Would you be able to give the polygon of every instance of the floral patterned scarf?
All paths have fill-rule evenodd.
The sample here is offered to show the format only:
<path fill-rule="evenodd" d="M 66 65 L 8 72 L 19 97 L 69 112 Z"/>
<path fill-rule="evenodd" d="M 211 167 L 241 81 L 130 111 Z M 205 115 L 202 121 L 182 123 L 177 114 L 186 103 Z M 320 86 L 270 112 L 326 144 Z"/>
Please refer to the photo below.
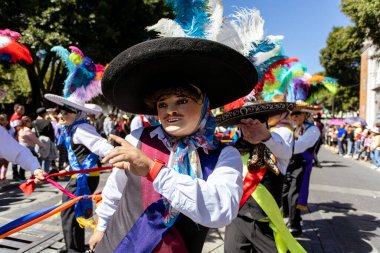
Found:
<path fill-rule="evenodd" d="M 205 97 L 203 103 L 202 111 L 199 123 L 199 127 L 197 131 L 190 135 L 180 139 L 174 137 L 169 135 L 165 132 L 171 151 L 168 164 L 169 167 L 182 174 L 191 176 L 193 179 L 198 178 L 203 178 L 200 160 L 197 152 L 197 148 L 203 148 L 206 154 L 210 150 L 216 149 L 218 145 L 217 139 L 214 137 L 215 129 L 217 125 L 210 109 L 208 97 Z M 180 212 L 172 208 L 168 200 L 164 199 L 166 209 L 164 214 L 165 218 L 165 225 L 169 227 L 173 225 Z"/>

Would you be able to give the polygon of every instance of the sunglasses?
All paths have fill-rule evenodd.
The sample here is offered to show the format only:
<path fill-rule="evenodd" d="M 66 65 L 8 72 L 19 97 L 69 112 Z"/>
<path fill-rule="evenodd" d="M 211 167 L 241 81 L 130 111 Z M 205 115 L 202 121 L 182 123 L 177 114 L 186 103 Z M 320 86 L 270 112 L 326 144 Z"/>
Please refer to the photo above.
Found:
<path fill-rule="evenodd" d="M 64 106 L 58 106 L 56 109 L 57 113 L 59 114 L 59 113 L 63 115 L 66 115 L 70 113 L 76 114 L 77 112 L 76 110 L 68 108 Z"/>

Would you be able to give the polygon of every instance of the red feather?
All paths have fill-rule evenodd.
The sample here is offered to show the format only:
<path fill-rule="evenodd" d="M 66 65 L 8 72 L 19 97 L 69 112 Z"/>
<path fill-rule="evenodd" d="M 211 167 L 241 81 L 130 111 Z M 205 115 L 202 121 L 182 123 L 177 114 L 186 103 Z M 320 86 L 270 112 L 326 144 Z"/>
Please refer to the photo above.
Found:
<path fill-rule="evenodd" d="M 5 47 L 0 49 L 0 54 L 2 53 L 6 53 L 10 55 L 11 55 L 13 63 L 15 63 L 15 65 L 18 61 L 23 60 L 27 63 L 30 64 L 33 62 L 33 59 L 28 49 L 28 48 L 14 40 L 13 40 Z"/>
<path fill-rule="evenodd" d="M 228 111 L 238 108 L 242 107 L 245 103 L 245 98 L 239 98 L 239 99 L 224 106 L 224 110 L 227 111 Z"/>
<path fill-rule="evenodd" d="M 275 83 L 275 78 L 272 71 L 276 68 L 283 65 L 289 64 L 292 62 L 297 62 L 298 60 L 298 58 L 286 58 L 288 59 L 284 59 L 277 61 L 271 65 L 265 73 L 264 76 L 261 81 L 254 87 L 255 93 L 261 93 L 263 89 L 264 83 L 269 80 L 273 83 L 274 81 Z"/>

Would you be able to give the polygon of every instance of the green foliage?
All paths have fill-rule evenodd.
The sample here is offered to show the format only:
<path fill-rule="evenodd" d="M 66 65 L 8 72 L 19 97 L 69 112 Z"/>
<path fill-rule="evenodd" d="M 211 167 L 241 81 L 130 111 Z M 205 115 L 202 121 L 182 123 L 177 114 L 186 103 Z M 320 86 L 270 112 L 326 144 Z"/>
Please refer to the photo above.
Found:
<path fill-rule="evenodd" d="M 25 103 L 27 100 L 31 91 L 26 71 L 25 69 L 21 67 L 7 64 L 9 65 L 0 65 L 0 71 L 1 75 L 0 82 L 0 88 L 7 90 L 7 95 L 2 102 L 7 103 L 13 102 L 17 100 Z"/>
<path fill-rule="evenodd" d="M 341 0 L 341 8 L 344 13 L 349 16 L 356 25 L 357 29 L 359 30 L 373 41 L 374 45 L 377 45 L 380 49 L 380 0 Z"/>
<path fill-rule="evenodd" d="M 49 92 L 59 94 L 62 90 L 62 84 L 67 72 L 50 51 L 52 46 L 59 45 L 66 47 L 73 45 L 78 46 L 83 52 L 97 63 L 105 64 L 111 61 L 116 55 L 132 45 L 150 38 L 155 34 L 146 32 L 145 27 L 153 24 L 163 17 L 167 17 L 170 13 L 164 2 L 160 0 L 71 0 L 0 0 L 0 22 L 3 28 L 8 28 L 22 33 L 23 37 L 21 41 L 30 48 L 34 61 L 33 66 L 24 66 L 27 70 L 31 86 L 33 98 L 40 103 L 43 94 Z"/>
<path fill-rule="evenodd" d="M 334 99 L 334 112 L 343 111 L 358 111 L 359 101 L 360 65 L 360 58 L 362 45 L 364 36 L 361 31 L 351 26 L 347 27 L 334 27 L 328 38 L 326 47 L 321 50 L 320 61 L 325 70 L 325 75 L 331 77 L 338 79 L 338 82 L 340 87 Z M 325 103 L 331 99 L 326 98 Z M 331 102 L 327 104 L 332 106 Z"/>

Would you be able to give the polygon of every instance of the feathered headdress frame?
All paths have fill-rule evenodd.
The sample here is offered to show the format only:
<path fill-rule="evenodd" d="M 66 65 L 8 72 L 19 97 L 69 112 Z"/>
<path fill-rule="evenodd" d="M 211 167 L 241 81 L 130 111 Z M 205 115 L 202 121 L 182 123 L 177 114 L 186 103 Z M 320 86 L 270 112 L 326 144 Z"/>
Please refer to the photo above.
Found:
<path fill-rule="evenodd" d="M 61 106 L 65 106 L 70 108 L 74 108 L 81 111 L 92 114 L 97 114 L 102 111 L 101 107 L 94 104 L 87 104 L 88 101 L 102 93 L 101 90 L 101 81 L 102 75 L 105 69 L 102 65 L 94 63 L 89 57 L 85 56 L 81 50 L 74 46 L 70 46 L 69 48 L 72 52 L 61 46 L 56 46 L 51 49 L 51 51 L 56 53 L 61 60 L 65 62 L 65 66 L 68 71 L 68 75 L 64 82 L 63 96 L 60 96 L 52 94 L 45 94 L 45 98 Z"/>
<path fill-rule="evenodd" d="M 65 65 L 68 70 L 68 75 L 64 82 L 64 86 L 63 93 L 64 98 L 74 97 L 77 100 L 81 101 L 86 102 L 97 96 L 101 94 L 101 78 L 105 68 L 101 64 L 96 64 L 88 57 L 86 57 L 80 49 L 74 46 L 69 46 L 70 52 L 62 46 L 56 46 L 51 49 L 51 51 L 56 53 L 65 63 Z"/>
<path fill-rule="evenodd" d="M 21 34 L 17 32 L 7 29 L 3 29 L 5 30 L 0 30 L 0 60 L 16 64 L 20 61 L 24 61 L 28 64 L 32 64 L 33 63 L 33 59 L 28 48 L 23 45 L 17 41 L 21 38 Z"/>

